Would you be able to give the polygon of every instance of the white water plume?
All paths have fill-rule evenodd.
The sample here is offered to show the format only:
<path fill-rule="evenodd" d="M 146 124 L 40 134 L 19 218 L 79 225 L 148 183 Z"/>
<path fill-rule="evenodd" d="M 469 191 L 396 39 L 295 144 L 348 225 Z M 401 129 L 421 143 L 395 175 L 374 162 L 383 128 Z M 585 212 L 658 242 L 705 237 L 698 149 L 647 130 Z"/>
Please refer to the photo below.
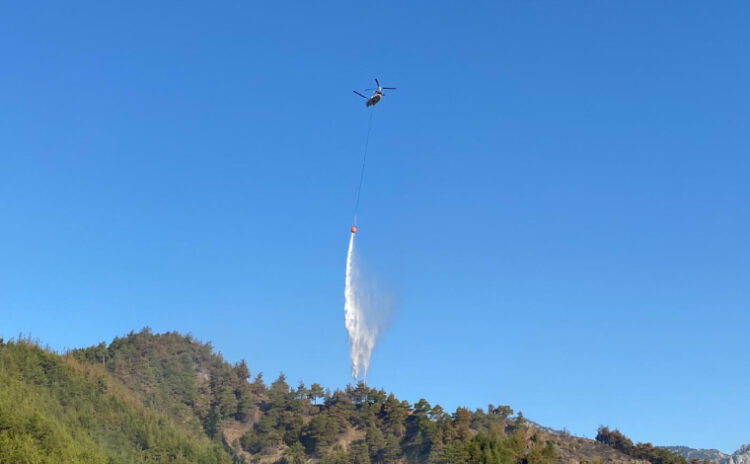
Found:
<path fill-rule="evenodd" d="M 380 294 L 365 286 L 354 256 L 354 246 L 355 234 L 351 233 L 346 263 L 345 292 L 345 325 L 348 335 L 350 347 L 350 357 L 352 368 L 352 377 L 357 380 L 361 374 L 365 379 L 370 365 L 370 359 L 379 333 L 384 327 L 391 305 Z"/>

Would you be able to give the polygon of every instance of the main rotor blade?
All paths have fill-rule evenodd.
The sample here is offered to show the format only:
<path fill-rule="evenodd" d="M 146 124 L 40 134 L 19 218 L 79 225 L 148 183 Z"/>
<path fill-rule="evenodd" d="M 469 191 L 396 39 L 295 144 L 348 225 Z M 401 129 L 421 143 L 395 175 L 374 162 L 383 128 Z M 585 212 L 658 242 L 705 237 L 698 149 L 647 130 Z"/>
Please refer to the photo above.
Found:
<path fill-rule="evenodd" d="M 368 88 L 363 90 L 367 91 L 373 91 L 378 89 L 375 88 Z"/>
<path fill-rule="evenodd" d="M 374 79 L 378 87 L 380 87 L 380 86 L 379 82 L 377 78 Z"/>
<path fill-rule="evenodd" d="M 397 88 L 387 87 L 382 87 L 382 89 L 394 90 Z"/>
<path fill-rule="evenodd" d="M 369 98 L 364 95 L 356 91 L 352 91 L 356 94 L 360 96 L 365 99 L 366 99 Z"/>

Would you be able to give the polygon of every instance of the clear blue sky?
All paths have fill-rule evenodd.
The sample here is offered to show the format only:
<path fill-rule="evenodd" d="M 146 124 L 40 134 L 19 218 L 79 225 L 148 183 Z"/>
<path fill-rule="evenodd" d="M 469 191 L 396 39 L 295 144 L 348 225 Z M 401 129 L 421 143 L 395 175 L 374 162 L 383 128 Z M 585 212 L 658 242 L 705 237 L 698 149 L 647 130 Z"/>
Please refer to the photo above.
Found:
<path fill-rule="evenodd" d="M 749 107 L 750 6 L 741 1 L 499 2 L 98 2 L 0 2 L 0 337 L 30 334 L 58 350 L 89 345 L 150 325 L 155 331 L 178 330 L 210 342 L 232 362 L 245 357 L 253 372 L 339 387 L 351 381 L 343 314 L 344 261 L 368 114 L 352 89 L 370 87 L 373 76 L 396 88 L 376 108 L 357 236 L 364 261 L 397 296 L 396 317 L 376 348 L 368 381 L 413 402 L 422 397 L 448 408 L 508 404 L 539 423 L 592 437 L 600 423 L 619 428 L 635 440 L 732 450 L 749 441 L 750 208 Z"/>

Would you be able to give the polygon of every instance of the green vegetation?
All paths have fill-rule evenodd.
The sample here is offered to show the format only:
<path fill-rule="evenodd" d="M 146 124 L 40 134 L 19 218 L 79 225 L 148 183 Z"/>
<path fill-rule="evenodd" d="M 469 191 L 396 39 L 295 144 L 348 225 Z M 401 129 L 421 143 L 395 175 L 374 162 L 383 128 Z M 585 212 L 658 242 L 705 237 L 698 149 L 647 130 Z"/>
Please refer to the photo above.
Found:
<path fill-rule="evenodd" d="M 169 416 L 147 408 L 133 398 L 127 389 L 113 379 L 101 367 L 80 363 L 70 356 L 60 356 L 44 350 L 27 340 L 20 340 L 13 343 L 0 343 L 0 463 L 26 464 L 47 463 L 164 463 L 232 463 L 230 454 L 201 434 L 195 434 L 175 424 Z"/>
<path fill-rule="evenodd" d="M 396 462 L 461 463 L 539 463 L 554 462 L 555 449 L 533 429 L 527 426 L 521 415 L 513 420 L 508 420 L 512 410 L 506 406 L 497 408 L 490 406 L 487 413 L 480 410 L 472 412 L 459 407 L 453 415 L 446 414 L 440 406 L 431 406 L 424 398 L 413 405 L 399 400 L 383 391 L 370 388 L 363 383 L 325 394 L 321 405 L 312 404 L 314 386 L 308 389 L 302 383 L 296 388 L 290 388 L 282 374 L 270 387 L 259 404 L 261 416 L 241 438 L 241 446 L 246 452 L 261 456 L 273 456 L 280 447 L 286 450 L 281 460 L 286 463 L 301 462 L 305 459 L 318 458 L 322 464 L 354 463 L 365 464 L 383 464 Z M 346 450 L 340 443 L 342 437 L 351 437 Z"/>
<path fill-rule="evenodd" d="M 255 461 L 297 464 L 314 458 L 322 463 L 384 464 L 396 462 L 463 463 L 515 463 L 522 460 L 531 463 L 551 462 L 555 449 L 524 423 L 522 416 L 511 422 L 512 410 L 506 406 L 472 412 L 460 407 L 452 416 L 423 399 L 412 405 L 380 390 L 371 389 L 362 383 L 332 392 L 323 389 L 319 384 L 290 386 L 282 373 L 268 388 L 260 375 L 250 382 L 250 373 L 244 361 L 231 367 L 207 345 L 176 333 L 156 335 L 147 329 L 114 340 L 111 344 L 73 351 L 72 356 L 79 361 L 101 366 L 133 392 L 148 407 L 167 412 L 192 430 L 201 428 L 206 436 L 224 445 L 238 460 L 243 456 Z M 222 429 L 238 425 L 244 432 L 230 444 Z"/>
<path fill-rule="evenodd" d="M 569 458 L 572 447 L 562 435 L 544 432 L 507 406 L 492 406 L 474 411 L 459 407 L 451 414 L 423 399 L 413 404 L 362 383 L 332 392 L 318 384 L 291 386 L 283 374 L 267 386 L 259 373 L 253 380 L 245 361 L 230 365 L 208 345 L 177 333 L 155 334 L 148 329 L 112 341 L 60 355 L 23 340 L 0 344 L 0 463 L 118 463 L 389 464 L 393 463 L 446 464 L 529 464 L 558 462 L 563 452 Z M 618 432 L 602 428 L 597 439 L 630 456 L 657 464 L 683 464 L 685 459 L 647 444 L 634 445 Z"/>
<path fill-rule="evenodd" d="M 633 442 L 618 430 L 610 430 L 607 426 L 603 426 L 598 429 L 596 440 L 609 446 L 635 459 L 646 460 L 654 464 L 688 464 L 685 458 L 674 452 L 664 448 L 655 447 L 650 443 L 643 443 L 633 444 Z"/>
<path fill-rule="evenodd" d="M 251 410 L 256 407 L 257 397 L 252 391 L 265 390 L 261 376 L 252 383 L 247 382 L 250 373 L 244 361 L 232 366 L 219 355 L 213 353 L 211 345 L 198 342 L 190 336 L 183 336 L 175 332 L 156 335 L 147 328 L 138 333 L 131 332 L 128 336 L 114 339 L 108 347 L 103 343 L 95 347 L 71 351 L 71 355 L 79 361 L 103 366 L 118 380 L 129 388 L 147 407 L 166 412 L 198 434 L 202 430 L 212 439 L 221 442 L 221 421 L 228 418 L 247 422 Z"/>

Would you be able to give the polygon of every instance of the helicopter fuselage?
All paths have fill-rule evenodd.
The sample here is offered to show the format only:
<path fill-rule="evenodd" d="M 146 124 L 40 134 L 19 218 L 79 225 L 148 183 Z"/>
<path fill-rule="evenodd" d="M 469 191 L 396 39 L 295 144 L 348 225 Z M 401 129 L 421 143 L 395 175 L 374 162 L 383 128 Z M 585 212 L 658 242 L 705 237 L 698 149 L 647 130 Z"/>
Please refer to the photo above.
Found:
<path fill-rule="evenodd" d="M 381 97 L 382 94 L 379 92 L 375 92 L 371 97 L 367 99 L 366 104 L 367 108 L 374 105 L 380 101 Z"/>

